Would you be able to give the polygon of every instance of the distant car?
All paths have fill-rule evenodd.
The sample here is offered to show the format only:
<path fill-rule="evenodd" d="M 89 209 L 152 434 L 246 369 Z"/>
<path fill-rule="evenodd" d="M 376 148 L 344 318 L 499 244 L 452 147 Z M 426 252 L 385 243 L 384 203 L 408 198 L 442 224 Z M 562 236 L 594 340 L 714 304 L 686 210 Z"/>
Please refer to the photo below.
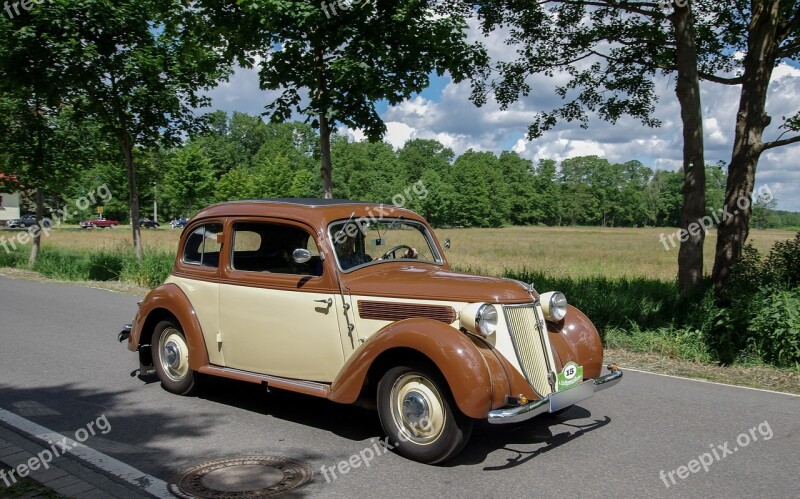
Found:
<path fill-rule="evenodd" d="M 85 229 L 94 228 L 113 228 L 120 224 L 120 222 L 115 220 L 110 220 L 102 218 L 98 218 L 96 219 L 91 219 L 85 220 L 80 222 L 79 226 Z"/>
<path fill-rule="evenodd" d="M 21 218 L 8 221 L 6 225 L 10 228 L 25 228 L 37 225 L 36 216 L 33 214 L 25 214 Z M 42 219 L 42 225 L 52 225 L 52 221 L 46 217 Z"/>
<path fill-rule="evenodd" d="M 179 228 L 185 228 L 188 224 L 189 220 L 186 218 L 181 218 L 179 219 L 171 220 L 170 225 L 172 229 Z"/>
<path fill-rule="evenodd" d="M 151 229 L 160 227 L 160 224 L 157 222 L 148 218 L 147 218 L 140 220 L 140 227 L 145 228 L 149 228 Z"/>

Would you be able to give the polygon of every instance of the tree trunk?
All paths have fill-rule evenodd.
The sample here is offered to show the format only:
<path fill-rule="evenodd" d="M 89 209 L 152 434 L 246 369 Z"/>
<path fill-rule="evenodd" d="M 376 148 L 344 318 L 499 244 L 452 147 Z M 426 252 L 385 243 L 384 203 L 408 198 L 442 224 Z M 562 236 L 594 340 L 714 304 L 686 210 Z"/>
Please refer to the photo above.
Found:
<path fill-rule="evenodd" d="M 38 227 L 34 227 L 33 236 L 34 234 L 28 265 L 32 268 L 35 264 L 40 253 L 42 228 L 44 224 L 42 220 L 44 213 L 44 195 L 41 188 L 37 188 L 36 193 L 36 220 L 39 225 Z"/>
<path fill-rule="evenodd" d="M 768 86 L 772 75 L 778 43 L 777 32 L 780 16 L 780 0 L 765 0 L 753 3 L 753 11 L 748 36 L 748 51 L 744 59 L 744 73 L 736 124 L 732 157 L 728 172 L 723 218 L 718 230 L 715 261 L 712 278 L 716 295 L 721 299 L 732 267 L 740 258 L 749 233 L 749 223 L 752 212 L 751 202 L 758 160 L 763 150 L 762 134 L 772 119 L 765 112 Z"/>
<path fill-rule="evenodd" d="M 130 217 L 133 239 L 135 253 L 138 262 L 142 261 L 142 252 L 141 229 L 139 223 L 139 208 L 138 193 L 135 176 L 135 166 L 133 156 L 132 144 L 125 138 L 120 138 L 119 142 L 124 155 L 128 173 L 129 195 Z"/>
<path fill-rule="evenodd" d="M 321 176 L 323 187 L 323 198 L 330 199 L 333 197 L 332 192 L 332 172 L 331 149 L 330 139 L 331 131 L 327 118 L 324 112 L 319 115 L 320 129 L 321 170 Z"/>
<path fill-rule="evenodd" d="M 680 104 L 683 129 L 683 168 L 684 174 L 683 201 L 680 218 L 681 242 L 678 254 L 678 282 L 681 293 L 687 295 L 700 289 L 703 277 L 703 251 L 705 232 L 697 229 L 703 226 L 698 222 L 705 216 L 705 170 L 703 128 L 697 54 L 691 4 L 681 7 L 677 6 L 670 19 L 675 27 L 677 79 L 676 94 Z"/>
<path fill-rule="evenodd" d="M 332 168 L 330 139 L 331 131 L 331 124 L 327 114 L 328 109 L 327 105 L 328 91 L 326 83 L 324 53 L 324 49 L 318 46 L 315 50 L 315 63 L 317 67 L 317 85 L 315 98 L 320 109 L 319 116 L 320 140 L 321 164 L 321 176 L 323 191 L 323 198 L 330 199 L 333 197 L 332 192 Z"/>

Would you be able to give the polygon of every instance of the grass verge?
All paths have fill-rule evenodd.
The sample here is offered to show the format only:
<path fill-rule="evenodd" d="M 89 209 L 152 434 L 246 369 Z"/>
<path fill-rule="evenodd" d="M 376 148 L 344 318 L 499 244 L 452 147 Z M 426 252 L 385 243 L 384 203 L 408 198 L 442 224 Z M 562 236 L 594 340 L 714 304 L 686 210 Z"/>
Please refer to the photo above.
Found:
<path fill-rule="evenodd" d="M 6 487 L 4 482 L 0 481 L 0 498 L 31 498 L 56 499 L 68 499 L 67 497 L 59 494 L 47 487 L 42 485 L 35 481 L 29 478 L 23 478 L 14 483 L 10 487 Z M 7 476 L 11 468 L 2 467 Z"/>

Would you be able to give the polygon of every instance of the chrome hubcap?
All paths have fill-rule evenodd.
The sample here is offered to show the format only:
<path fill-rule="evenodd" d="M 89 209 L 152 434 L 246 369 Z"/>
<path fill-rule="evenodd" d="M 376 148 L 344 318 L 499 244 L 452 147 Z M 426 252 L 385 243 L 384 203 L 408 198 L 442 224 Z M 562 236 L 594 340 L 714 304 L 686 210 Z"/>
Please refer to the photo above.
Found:
<path fill-rule="evenodd" d="M 173 368 L 178 367 L 180 358 L 180 353 L 178 347 L 173 343 L 169 343 L 165 348 L 165 354 L 166 360 L 169 366 Z"/>
<path fill-rule="evenodd" d="M 162 370 L 171 380 L 178 382 L 183 380 L 189 372 L 188 353 L 188 348 L 182 334 L 176 328 L 168 328 L 162 333 L 159 344 L 160 357 Z"/>
<path fill-rule="evenodd" d="M 423 394 L 415 391 L 407 394 L 403 402 L 403 419 L 416 426 L 420 426 L 429 419 L 429 408 Z"/>
<path fill-rule="evenodd" d="M 441 394 L 435 384 L 428 378 L 418 373 L 408 373 L 399 377 L 394 384 L 391 391 L 390 399 L 392 406 L 392 415 L 394 422 L 401 434 L 401 439 L 421 445 L 427 445 L 436 441 L 441 435 L 446 423 L 446 414 Z"/>

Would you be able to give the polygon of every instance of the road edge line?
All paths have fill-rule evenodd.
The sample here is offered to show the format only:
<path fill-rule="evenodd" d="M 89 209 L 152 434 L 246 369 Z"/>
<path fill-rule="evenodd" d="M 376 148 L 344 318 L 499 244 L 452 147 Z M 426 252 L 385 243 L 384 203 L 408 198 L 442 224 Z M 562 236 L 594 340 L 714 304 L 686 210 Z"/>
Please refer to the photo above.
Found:
<path fill-rule="evenodd" d="M 796 397 L 800 397 L 800 394 L 795 394 L 787 392 L 782 392 L 752 387 L 731 384 L 702 379 L 679 376 L 654 372 L 645 370 L 627 367 L 622 371 L 631 371 L 678 379 L 698 382 L 718 385 L 735 388 L 758 391 L 768 393 Z"/>

